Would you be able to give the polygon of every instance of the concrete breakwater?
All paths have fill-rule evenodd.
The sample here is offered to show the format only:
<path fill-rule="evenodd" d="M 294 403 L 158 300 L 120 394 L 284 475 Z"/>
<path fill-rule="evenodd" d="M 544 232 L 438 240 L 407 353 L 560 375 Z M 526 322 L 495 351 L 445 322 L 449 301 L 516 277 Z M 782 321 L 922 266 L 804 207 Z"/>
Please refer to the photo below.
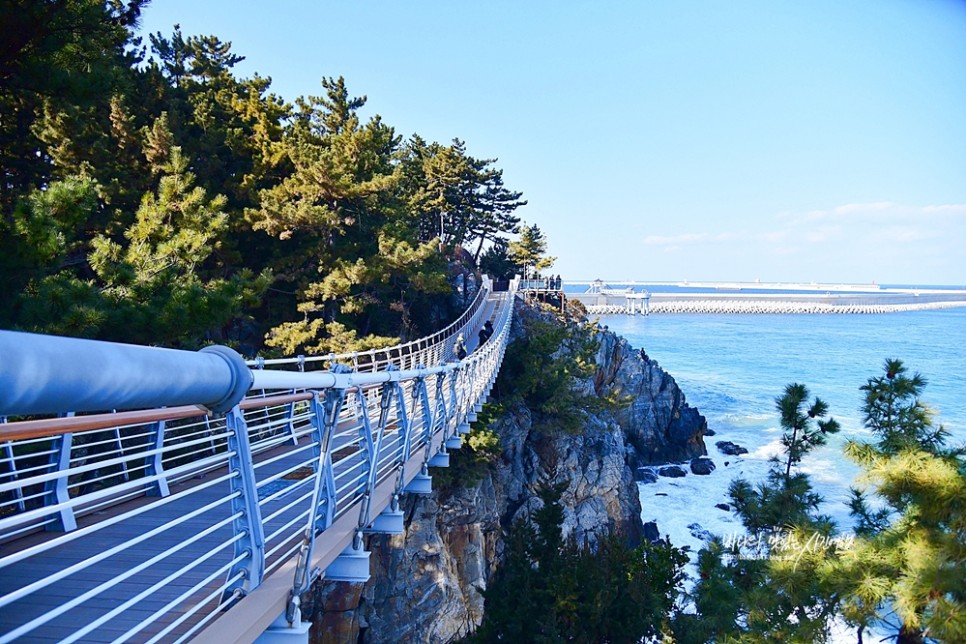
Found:
<path fill-rule="evenodd" d="M 933 310 L 966 306 L 966 301 L 948 301 L 892 303 L 826 302 L 800 300 L 723 299 L 678 299 L 667 301 L 652 299 L 646 312 L 656 314 L 707 313 L 722 314 L 878 314 L 920 310 Z M 640 307 L 631 308 L 622 304 L 587 305 L 587 313 L 594 315 L 640 313 Z"/>
<path fill-rule="evenodd" d="M 681 292 L 638 292 L 567 294 L 567 301 L 580 301 L 591 315 L 612 314 L 714 313 L 719 314 L 877 314 L 924 310 L 933 310 L 966 306 L 966 289 L 930 290 L 884 289 L 878 292 L 857 293 L 843 292 L 805 293 Z"/>

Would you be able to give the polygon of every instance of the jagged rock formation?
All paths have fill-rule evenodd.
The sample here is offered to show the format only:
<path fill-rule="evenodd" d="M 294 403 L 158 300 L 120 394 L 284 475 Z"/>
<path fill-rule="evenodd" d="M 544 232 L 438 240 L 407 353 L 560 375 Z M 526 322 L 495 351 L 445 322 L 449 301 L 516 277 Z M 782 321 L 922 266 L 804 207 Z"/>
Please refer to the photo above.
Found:
<path fill-rule="evenodd" d="M 366 585 L 321 582 L 303 601 L 306 618 L 313 620 L 313 642 L 447 642 L 472 630 L 483 618 L 482 592 L 502 555 L 504 529 L 538 506 L 535 489 L 541 481 L 568 484 L 561 499 L 565 513 L 563 534 L 591 540 L 602 530 L 617 529 L 634 542 L 644 537 L 638 489 L 633 473 L 640 464 L 685 459 L 706 453 L 702 439 L 705 420 L 687 404 L 672 378 L 653 361 L 644 361 L 622 338 L 602 331 L 595 375 L 577 386 L 601 395 L 631 396 L 631 402 L 615 413 L 607 412 L 588 417 L 581 434 L 551 433 L 535 429 L 531 410 L 518 403 L 491 425 L 500 435 L 501 456 L 478 482 L 422 497 L 406 497 L 407 529 L 405 535 L 368 537 L 372 577 Z"/>
<path fill-rule="evenodd" d="M 708 423 L 698 411 L 687 404 L 685 397 L 670 374 L 664 371 L 657 362 L 634 352 L 624 338 L 611 333 L 603 333 L 598 358 L 599 371 L 594 383 L 598 391 L 609 391 L 632 399 L 632 403 L 618 417 L 618 421 L 625 430 L 629 441 L 634 447 L 632 466 L 636 468 L 648 464 L 686 461 L 707 454 L 703 439 Z"/>

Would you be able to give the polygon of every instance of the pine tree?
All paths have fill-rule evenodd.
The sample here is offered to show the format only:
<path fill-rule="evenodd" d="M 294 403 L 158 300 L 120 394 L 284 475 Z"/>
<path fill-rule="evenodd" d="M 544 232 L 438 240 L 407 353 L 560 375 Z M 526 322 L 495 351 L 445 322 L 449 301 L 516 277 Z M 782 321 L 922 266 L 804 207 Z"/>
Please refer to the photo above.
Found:
<path fill-rule="evenodd" d="M 196 185 L 179 148 L 173 147 L 157 193 L 145 195 L 134 222 L 124 233 L 125 243 L 116 242 L 104 235 L 96 237 L 89 259 L 91 266 L 102 286 L 92 281 L 87 284 L 106 305 L 84 334 L 129 342 L 194 347 L 201 345 L 211 333 L 226 324 L 246 306 L 255 303 L 268 284 L 268 275 L 255 276 L 243 270 L 228 277 L 217 276 L 221 269 L 212 259 L 226 227 L 223 197 L 208 198 L 204 189 Z M 60 276 L 41 286 L 41 291 L 80 291 L 80 284 Z M 52 310 L 35 304 L 36 311 L 32 316 L 36 324 L 56 325 L 60 322 Z"/>
<path fill-rule="evenodd" d="M 419 243 L 414 219 L 407 211 L 401 193 L 403 175 L 398 164 L 400 137 L 377 116 L 362 124 L 357 112 L 365 103 L 365 97 L 350 97 L 343 78 L 323 80 L 325 95 L 298 101 L 298 112 L 286 136 L 287 150 L 295 171 L 273 187 L 260 191 L 261 207 L 247 211 L 254 228 L 277 238 L 284 253 L 279 255 L 275 266 L 278 274 L 298 291 L 298 311 L 304 319 L 277 325 L 266 340 L 276 346 L 313 352 L 324 349 L 352 350 L 392 343 L 401 329 L 407 335 L 417 333 L 420 326 L 415 317 L 420 309 L 432 310 L 432 300 L 449 292 L 444 261 L 434 242 Z M 349 345 L 336 346 L 335 329 L 342 327 L 355 333 Z"/>
<path fill-rule="evenodd" d="M 96 326 L 97 293 L 85 293 L 90 289 L 75 277 L 75 269 L 84 262 L 87 247 L 84 235 L 87 222 L 95 218 L 99 207 L 96 183 L 87 177 L 75 176 L 51 183 L 45 190 L 35 190 L 15 207 L 10 225 L 0 222 L 0 237 L 10 245 L 6 252 L 0 254 L 0 266 L 9 287 L 0 292 L 0 326 L 28 330 L 55 328 L 70 335 L 90 335 L 92 326 Z M 76 303 L 77 295 L 86 301 L 86 311 L 77 318 L 54 322 Z M 56 277 L 62 285 L 55 294 L 43 285 Z"/>
<path fill-rule="evenodd" d="M 916 643 L 929 639 L 951 642 L 966 641 L 966 502 L 966 463 L 962 451 L 946 448 L 946 430 L 933 426 L 931 414 L 919 399 L 927 381 L 917 373 L 909 376 L 902 362 L 893 358 L 884 363 L 884 375 L 873 377 L 861 388 L 865 395 L 863 408 L 865 425 L 878 437 L 877 443 L 848 442 L 845 453 L 862 466 L 865 489 L 853 489 L 852 512 L 857 521 L 855 546 L 830 574 L 846 597 L 843 614 L 861 630 L 878 620 L 894 626 L 898 643 Z M 893 610 L 899 624 L 893 624 L 890 615 Z"/>
<path fill-rule="evenodd" d="M 532 277 L 536 271 L 550 269 L 557 258 L 547 256 L 547 241 L 545 236 L 536 224 L 530 225 L 523 223 L 519 229 L 519 239 L 509 243 L 509 256 L 521 270 L 525 277 Z"/>
<path fill-rule="evenodd" d="M 813 492 L 808 477 L 800 472 L 792 473 L 792 468 L 799 465 L 805 455 L 815 447 L 825 444 L 827 435 L 839 432 L 839 424 L 833 418 L 825 419 L 828 411 L 827 404 L 817 397 L 806 410 L 809 393 L 805 385 L 794 383 L 786 386 L 784 394 L 775 401 L 783 432 L 781 441 L 785 451 L 784 462 L 774 459 L 765 481 L 754 488 L 743 478 L 734 479 L 729 488 L 729 495 L 746 528 L 754 534 L 779 530 L 788 525 L 810 525 L 828 532 L 831 528 L 826 518 L 816 514 L 822 498 Z"/>
<path fill-rule="evenodd" d="M 692 597 L 696 614 L 679 614 L 675 621 L 675 633 L 684 642 L 745 640 L 751 642 L 796 641 L 818 642 L 827 639 L 829 621 L 837 610 L 838 600 L 831 590 L 831 582 L 819 573 L 839 555 L 841 542 L 835 538 L 835 528 L 830 518 L 819 513 L 821 497 L 813 491 L 807 474 L 793 470 L 814 447 L 824 444 L 827 435 L 839 431 L 838 423 L 827 415 L 827 404 L 817 397 L 808 405 L 808 387 L 797 383 L 786 386 L 784 393 L 775 400 L 783 432 L 784 460 L 774 458 L 765 481 L 753 486 L 745 479 L 734 479 L 729 488 L 729 495 L 748 534 L 747 538 L 735 535 L 732 544 L 715 539 L 699 553 L 699 575 Z"/>

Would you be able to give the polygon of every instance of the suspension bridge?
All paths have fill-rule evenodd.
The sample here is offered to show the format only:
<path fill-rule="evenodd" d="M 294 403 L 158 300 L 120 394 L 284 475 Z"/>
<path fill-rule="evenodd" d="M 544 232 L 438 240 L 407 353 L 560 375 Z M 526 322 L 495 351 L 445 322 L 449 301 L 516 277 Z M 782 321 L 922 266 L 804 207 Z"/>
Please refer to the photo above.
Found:
<path fill-rule="evenodd" d="M 432 492 L 432 468 L 449 465 L 449 450 L 459 448 L 498 374 L 506 346 L 518 282 L 498 293 L 485 276 L 476 298 L 457 321 L 434 335 L 398 346 L 358 353 L 247 362 L 227 346 L 193 352 L 0 331 L 0 596 L 0 641 L 123 642 L 307 642 L 308 624 L 300 620 L 299 598 L 320 575 L 330 580 L 364 582 L 369 578 L 369 554 L 364 547 L 364 534 L 404 532 L 400 496 Z M 453 353 L 458 336 L 465 336 L 471 354 L 459 361 Z M 477 332 L 489 319 L 494 333 L 482 346 L 476 346 Z"/>

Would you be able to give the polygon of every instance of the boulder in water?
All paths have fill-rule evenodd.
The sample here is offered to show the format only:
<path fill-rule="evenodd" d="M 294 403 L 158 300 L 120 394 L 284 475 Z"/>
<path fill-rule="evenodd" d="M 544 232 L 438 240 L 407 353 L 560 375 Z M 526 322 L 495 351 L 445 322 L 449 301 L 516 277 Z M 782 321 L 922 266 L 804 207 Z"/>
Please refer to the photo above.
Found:
<path fill-rule="evenodd" d="M 690 464 L 690 468 L 693 473 L 697 475 L 708 475 L 715 470 L 715 463 L 707 458 L 700 457 L 692 460 Z"/>
<path fill-rule="evenodd" d="M 654 483 L 658 480 L 658 476 L 652 469 L 648 468 L 638 468 L 636 477 L 637 481 L 648 484 Z"/>
<path fill-rule="evenodd" d="M 686 476 L 686 471 L 678 465 L 668 465 L 659 469 L 658 473 L 660 476 L 672 478 L 678 478 Z"/>
<path fill-rule="evenodd" d="M 695 538 L 700 539 L 703 541 L 709 541 L 713 539 L 713 535 L 709 531 L 704 529 L 699 523 L 692 523 L 687 526 L 691 535 Z"/>
<path fill-rule="evenodd" d="M 735 443 L 728 441 L 717 441 L 715 444 L 719 451 L 724 454 L 731 455 L 739 455 L 748 453 L 749 450 Z"/>

